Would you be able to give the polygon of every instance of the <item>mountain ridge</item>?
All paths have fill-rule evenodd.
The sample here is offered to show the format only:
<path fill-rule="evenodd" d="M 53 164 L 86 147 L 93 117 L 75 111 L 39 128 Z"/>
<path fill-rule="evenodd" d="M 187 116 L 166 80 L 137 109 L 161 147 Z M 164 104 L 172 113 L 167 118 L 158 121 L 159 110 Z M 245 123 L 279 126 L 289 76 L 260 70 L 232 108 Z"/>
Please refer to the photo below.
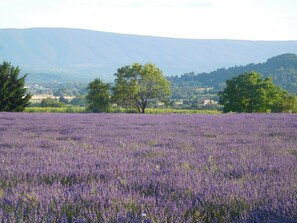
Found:
<path fill-rule="evenodd" d="M 165 76 L 178 75 L 191 71 L 200 72 L 209 72 L 220 67 L 229 67 L 240 64 L 245 64 L 257 62 L 262 62 L 273 56 L 288 53 L 297 53 L 297 41 L 268 41 L 209 39 L 190 39 L 166 37 L 147 36 L 113 33 L 82 29 L 62 28 L 30 28 L 28 29 L 0 29 L 0 61 L 9 61 L 18 66 L 25 72 L 29 73 L 28 80 L 34 83 L 34 79 L 40 81 L 44 79 L 47 81 L 69 82 L 70 81 L 89 81 L 96 77 L 109 81 L 113 80 L 113 75 L 119 67 L 131 64 L 135 62 L 144 63 L 150 62 L 155 64 L 163 71 Z"/>

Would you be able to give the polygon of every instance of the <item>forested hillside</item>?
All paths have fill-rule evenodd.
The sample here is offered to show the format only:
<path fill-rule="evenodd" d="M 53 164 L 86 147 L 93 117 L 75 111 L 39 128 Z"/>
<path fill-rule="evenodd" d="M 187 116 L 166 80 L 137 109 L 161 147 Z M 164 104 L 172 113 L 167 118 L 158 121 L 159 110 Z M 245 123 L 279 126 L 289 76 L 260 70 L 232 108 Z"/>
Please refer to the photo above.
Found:
<path fill-rule="evenodd" d="M 195 89 L 200 88 L 212 88 L 216 91 L 221 90 L 224 86 L 226 80 L 230 79 L 235 76 L 248 72 L 255 71 L 262 74 L 264 78 L 269 76 L 273 78 L 275 84 L 283 88 L 292 93 L 297 94 L 297 55 L 288 53 L 270 58 L 264 63 L 253 64 L 249 64 L 245 66 L 236 66 L 228 68 L 221 68 L 209 73 L 200 73 L 196 74 L 193 72 L 184 74 L 180 76 L 173 76 L 168 78 L 176 91 L 181 92 L 181 88 L 185 91 L 190 91 L 195 92 Z"/>

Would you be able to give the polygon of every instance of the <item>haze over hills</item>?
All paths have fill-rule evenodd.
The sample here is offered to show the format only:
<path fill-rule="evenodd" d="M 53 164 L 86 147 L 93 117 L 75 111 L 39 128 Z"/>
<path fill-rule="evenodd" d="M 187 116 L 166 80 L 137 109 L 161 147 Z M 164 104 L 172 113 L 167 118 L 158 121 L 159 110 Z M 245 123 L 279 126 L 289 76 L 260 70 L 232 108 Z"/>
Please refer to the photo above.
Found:
<path fill-rule="evenodd" d="M 183 74 L 191 71 L 198 72 L 209 72 L 221 67 L 230 67 L 236 65 L 264 62 L 267 58 L 286 53 L 297 53 L 297 41 L 257 41 L 235 40 L 217 40 L 183 39 L 119 34 L 78 29 L 58 28 L 33 28 L 31 29 L 0 29 L 0 61 L 6 60 L 11 62 L 15 65 L 19 65 L 23 72 L 29 72 L 27 80 L 31 82 L 74 82 L 89 81 L 96 77 L 100 77 L 107 81 L 113 80 L 113 75 L 119 67 L 137 62 L 142 63 L 150 62 L 155 64 L 162 69 L 166 76 L 177 75 Z"/>

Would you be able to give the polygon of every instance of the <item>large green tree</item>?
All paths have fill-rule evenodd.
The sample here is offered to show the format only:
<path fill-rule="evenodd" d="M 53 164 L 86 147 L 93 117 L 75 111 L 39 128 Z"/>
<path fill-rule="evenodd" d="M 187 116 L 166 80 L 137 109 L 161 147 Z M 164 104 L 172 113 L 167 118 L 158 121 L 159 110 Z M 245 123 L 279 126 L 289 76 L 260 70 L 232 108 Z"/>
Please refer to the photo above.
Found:
<path fill-rule="evenodd" d="M 25 107 L 29 105 L 30 103 L 29 101 L 31 97 L 31 94 L 27 93 L 25 87 L 25 79 L 27 75 L 26 73 L 23 77 L 19 77 L 20 69 L 17 67 L 12 66 L 11 63 L 7 62 L 3 62 L 0 66 L 0 111 L 6 111 L 19 112 L 24 111 Z"/>
<path fill-rule="evenodd" d="M 105 83 L 101 80 L 100 79 L 96 79 L 90 83 L 89 84 L 87 89 L 89 90 L 89 91 L 86 97 L 87 102 L 88 106 L 88 110 L 94 112 L 108 112 L 110 109 L 110 98 L 109 91 L 110 87 L 109 84 Z"/>
<path fill-rule="evenodd" d="M 113 89 L 113 100 L 119 105 L 124 107 L 128 107 L 136 109 L 140 113 L 145 113 L 145 110 L 149 103 L 166 101 L 169 95 L 171 94 L 170 89 L 170 83 L 164 77 L 161 70 L 153 64 L 149 63 L 143 65 L 136 63 L 132 65 L 123 67 L 118 69 L 116 74 L 115 85 Z"/>
<path fill-rule="evenodd" d="M 268 78 L 262 79 L 260 74 L 255 72 L 245 73 L 226 81 L 226 87 L 223 91 L 219 93 L 220 102 L 224 107 L 224 112 L 276 112 L 292 110 L 293 106 L 294 105 L 290 105 L 289 100 L 294 101 L 295 96 L 290 95 L 279 87 L 275 86 L 272 79 Z"/>

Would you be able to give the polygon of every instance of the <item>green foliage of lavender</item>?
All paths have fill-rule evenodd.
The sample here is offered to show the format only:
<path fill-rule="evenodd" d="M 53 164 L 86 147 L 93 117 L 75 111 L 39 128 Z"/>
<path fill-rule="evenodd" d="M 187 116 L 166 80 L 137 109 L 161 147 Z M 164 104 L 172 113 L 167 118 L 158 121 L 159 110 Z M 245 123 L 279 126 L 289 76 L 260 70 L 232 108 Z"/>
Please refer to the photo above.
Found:
<path fill-rule="evenodd" d="M 207 110 L 181 109 L 161 108 L 160 109 L 156 108 L 147 108 L 145 113 L 152 114 L 170 114 L 168 113 L 177 114 L 219 114 L 222 112 L 215 110 Z M 86 108 L 84 107 L 72 106 L 69 106 L 65 107 L 27 107 L 24 112 L 30 112 L 30 113 L 34 112 L 39 113 L 45 112 L 66 113 L 84 113 L 88 112 Z M 114 113 L 135 113 L 135 110 L 131 109 L 121 108 L 111 108 L 109 112 Z"/>
<path fill-rule="evenodd" d="M 292 222 L 297 222 L 297 114 L 231 114 L 209 115 L 198 114 L 186 115 L 164 114 L 158 115 L 112 114 L 0 113 L 0 222 Z"/>

